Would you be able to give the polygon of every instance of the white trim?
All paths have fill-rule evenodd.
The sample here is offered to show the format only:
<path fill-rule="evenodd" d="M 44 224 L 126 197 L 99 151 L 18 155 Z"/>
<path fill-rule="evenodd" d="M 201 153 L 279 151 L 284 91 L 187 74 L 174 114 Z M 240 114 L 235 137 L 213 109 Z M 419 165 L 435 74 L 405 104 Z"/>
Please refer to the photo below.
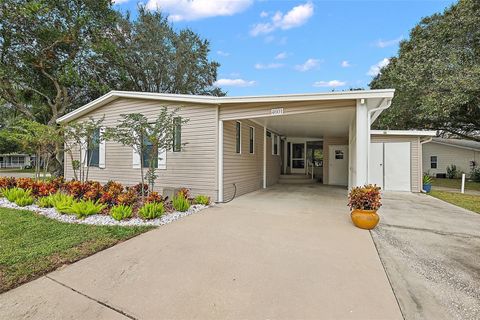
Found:
<path fill-rule="evenodd" d="M 142 92 L 112 91 L 85 105 L 57 119 L 57 123 L 62 123 L 71 121 L 86 114 L 91 111 L 116 99 L 121 98 L 125 98 L 169 101 L 174 102 L 211 104 L 215 105 L 241 103 L 269 103 L 284 102 L 307 101 L 344 100 L 350 100 L 374 98 L 393 98 L 395 89 L 380 89 L 378 90 L 369 90 L 345 91 L 299 94 L 291 94 L 258 96 L 220 97 L 206 96 L 170 94 Z"/>
<path fill-rule="evenodd" d="M 224 180 L 223 182 L 224 161 L 223 162 L 224 152 L 223 148 L 224 146 L 224 135 L 223 133 L 224 129 L 224 125 L 223 121 L 218 121 L 218 175 L 218 202 L 223 202 Z"/>
<path fill-rule="evenodd" d="M 263 187 L 264 189 L 267 188 L 267 183 L 266 179 L 267 179 L 266 165 L 267 161 L 266 162 L 267 152 L 267 130 L 266 126 L 264 126 L 263 149 Z"/>
<path fill-rule="evenodd" d="M 235 153 L 241 155 L 242 153 L 242 122 L 240 121 L 236 121 L 235 126 Z M 239 129 L 240 129 L 239 132 L 239 152 L 237 152 L 237 123 L 240 124 Z"/>
<path fill-rule="evenodd" d="M 411 136 L 431 136 L 433 137 L 437 135 L 436 131 L 432 131 L 412 130 L 372 130 L 370 131 L 371 135 L 390 135 Z"/>
<path fill-rule="evenodd" d="M 253 126 L 249 126 L 249 149 L 249 154 L 255 154 L 255 127 Z M 250 149 L 250 141 L 253 140 L 252 142 L 253 144 L 253 148 L 251 153 Z M 250 135 L 251 133 L 252 132 L 252 136 L 253 138 L 252 140 Z M 251 131 L 250 129 L 254 129 Z"/>

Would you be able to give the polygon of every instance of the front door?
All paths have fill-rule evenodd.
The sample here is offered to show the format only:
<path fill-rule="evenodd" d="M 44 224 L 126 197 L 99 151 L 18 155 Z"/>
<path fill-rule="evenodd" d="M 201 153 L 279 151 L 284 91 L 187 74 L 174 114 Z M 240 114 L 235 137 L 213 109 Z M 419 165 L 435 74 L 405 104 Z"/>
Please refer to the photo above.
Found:
<path fill-rule="evenodd" d="M 292 147 L 291 156 L 291 173 L 296 174 L 305 174 L 305 143 L 291 143 L 291 149 Z"/>
<path fill-rule="evenodd" d="M 328 184 L 335 185 L 348 186 L 348 145 L 329 145 L 329 171 Z"/>

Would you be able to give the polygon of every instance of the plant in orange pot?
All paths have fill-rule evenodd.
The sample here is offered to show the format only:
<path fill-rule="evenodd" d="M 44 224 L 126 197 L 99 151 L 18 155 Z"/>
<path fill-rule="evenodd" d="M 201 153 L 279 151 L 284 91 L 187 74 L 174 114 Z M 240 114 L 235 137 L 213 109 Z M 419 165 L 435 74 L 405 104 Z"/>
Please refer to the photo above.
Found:
<path fill-rule="evenodd" d="M 352 188 L 349 194 L 349 200 L 348 205 L 351 210 L 351 219 L 355 226 L 362 229 L 370 230 L 376 227 L 379 221 L 379 217 L 377 211 L 381 206 L 381 198 L 380 187 L 371 184 L 361 187 L 356 187 Z"/>

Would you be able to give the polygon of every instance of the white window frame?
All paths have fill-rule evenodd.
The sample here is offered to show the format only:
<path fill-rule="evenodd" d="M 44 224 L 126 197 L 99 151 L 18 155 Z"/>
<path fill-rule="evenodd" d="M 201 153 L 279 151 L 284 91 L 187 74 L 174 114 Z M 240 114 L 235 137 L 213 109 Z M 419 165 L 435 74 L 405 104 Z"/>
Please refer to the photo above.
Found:
<path fill-rule="evenodd" d="M 430 168 L 433 169 L 438 169 L 438 156 L 434 155 L 433 155 L 431 156 L 430 157 Z M 435 168 L 432 167 L 432 163 L 435 163 Z M 432 161 L 433 156 L 435 158 L 435 162 Z"/>
<path fill-rule="evenodd" d="M 242 125 L 241 121 L 236 121 L 235 126 L 235 153 L 238 154 L 242 154 Z M 237 152 L 237 124 L 239 124 L 238 139 L 239 137 L 239 149 Z"/>
<path fill-rule="evenodd" d="M 255 154 L 255 127 L 251 126 L 249 126 L 249 153 L 251 154 Z M 250 143 L 253 143 L 252 147 L 251 149 Z"/>
<path fill-rule="evenodd" d="M 271 140 L 272 138 L 272 155 L 278 155 L 280 154 L 279 149 L 279 135 L 272 133 Z M 276 154 L 275 152 L 275 143 L 277 146 Z"/>

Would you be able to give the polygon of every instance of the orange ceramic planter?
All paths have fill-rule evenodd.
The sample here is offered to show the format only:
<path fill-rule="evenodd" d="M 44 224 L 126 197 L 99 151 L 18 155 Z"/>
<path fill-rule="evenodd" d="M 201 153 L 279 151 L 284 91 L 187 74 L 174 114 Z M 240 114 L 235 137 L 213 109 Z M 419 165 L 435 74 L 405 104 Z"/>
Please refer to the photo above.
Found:
<path fill-rule="evenodd" d="M 375 210 L 364 210 L 354 209 L 351 213 L 351 217 L 352 221 L 356 227 L 363 229 L 370 230 L 374 228 L 375 228 L 378 223 L 380 218 L 379 217 Z"/>

